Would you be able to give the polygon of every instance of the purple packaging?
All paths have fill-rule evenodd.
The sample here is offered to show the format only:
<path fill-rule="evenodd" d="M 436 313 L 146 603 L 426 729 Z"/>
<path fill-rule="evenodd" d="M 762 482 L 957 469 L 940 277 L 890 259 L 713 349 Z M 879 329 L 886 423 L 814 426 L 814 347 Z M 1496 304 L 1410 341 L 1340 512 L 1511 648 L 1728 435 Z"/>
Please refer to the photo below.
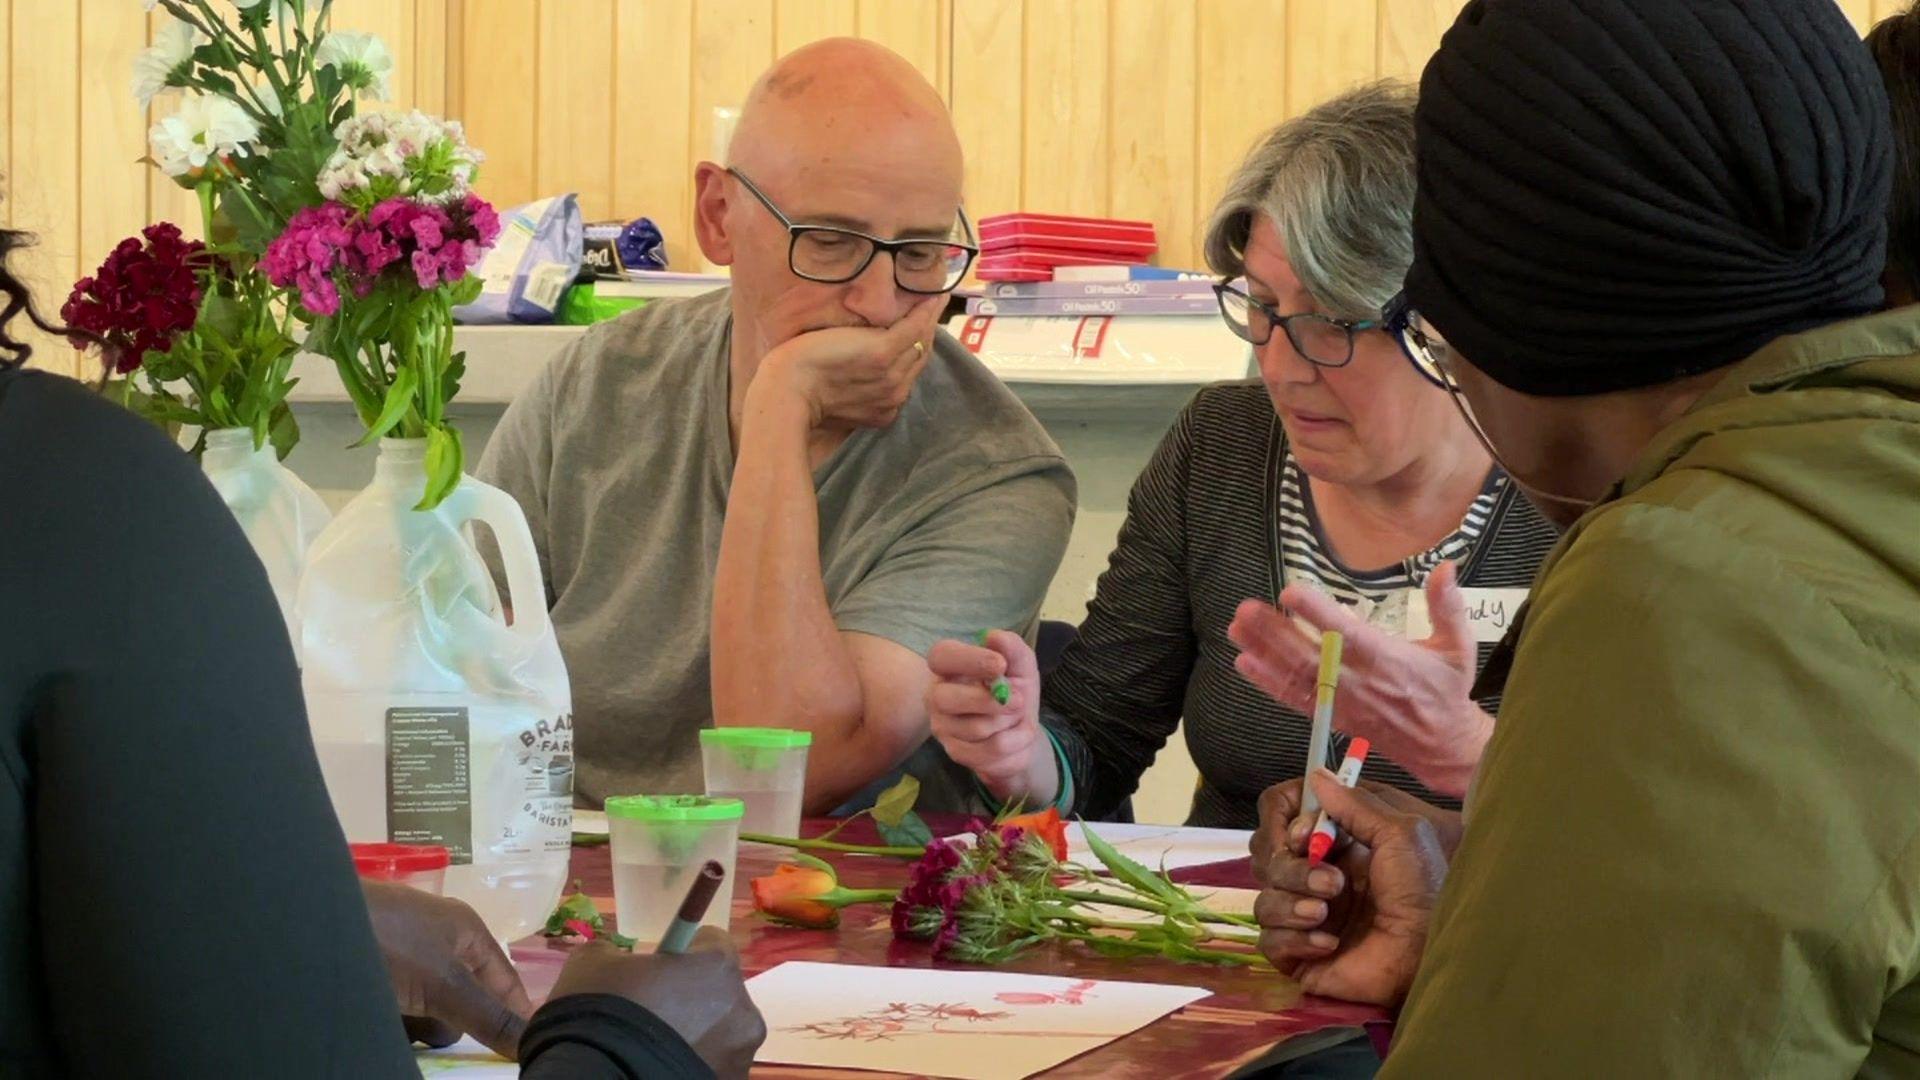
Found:
<path fill-rule="evenodd" d="M 584 248 L 584 225 L 576 194 L 570 193 L 535 201 L 502 214 L 500 237 L 477 271 L 484 283 L 481 295 L 474 303 L 455 308 L 455 319 L 462 324 L 551 323 L 565 293 L 581 270 Z"/>

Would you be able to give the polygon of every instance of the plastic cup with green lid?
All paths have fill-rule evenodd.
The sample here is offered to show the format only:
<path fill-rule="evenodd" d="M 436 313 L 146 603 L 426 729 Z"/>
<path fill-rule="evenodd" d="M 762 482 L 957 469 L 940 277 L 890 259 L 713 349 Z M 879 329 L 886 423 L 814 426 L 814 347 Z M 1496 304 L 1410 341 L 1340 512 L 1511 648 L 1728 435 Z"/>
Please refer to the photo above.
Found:
<path fill-rule="evenodd" d="M 801 820 L 808 751 L 812 738 L 811 732 L 774 728 L 729 727 L 703 730 L 700 736 L 708 796 L 738 798 L 746 805 L 742 832 L 783 837 L 798 837 Z"/>
<path fill-rule="evenodd" d="M 607 798 L 605 808 L 609 831 L 617 925 L 619 932 L 643 941 L 658 942 L 678 910 L 695 878 L 708 860 L 718 861 L 733 882 L 743 805 L 739 799 L 691 795 L 654 796 L 636 795 Z M 727 929 L 731 905 L 724 896 L 709 905 L 702 924 Z"/>

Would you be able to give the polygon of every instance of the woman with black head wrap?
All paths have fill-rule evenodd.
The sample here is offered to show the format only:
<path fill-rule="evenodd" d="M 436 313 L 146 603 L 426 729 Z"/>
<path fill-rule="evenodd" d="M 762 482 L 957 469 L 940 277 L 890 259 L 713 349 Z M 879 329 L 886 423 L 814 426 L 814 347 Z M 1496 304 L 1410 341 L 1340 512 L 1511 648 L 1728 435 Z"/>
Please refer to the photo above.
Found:
<path fill-rule="evenodd" d="M 1888 307 L 1920 302 L 1920 5 L 1915 5 L 1879 21 L 1865 40 L 1879 70 L 1889 98 L 1895 149 L 1894 180 L 1888 215 L 1889 230 L 1886 274 L 1882 275 Z"/>
<path fill-rule="evenodd" d="M 1447 377 L 1467 418 L 1546 514 L 1570 527 L 1536 580 L 1529 609 L 1483 681 L 1504 682 L 1505 706 L 1466 803 L 1465 827 L 1316 780 L 1327 808 L 1368 850 L 1313 873 L 1287 848 L 1288 791 L 1270 794 L 1255 859 L 1270 886 L 1260 905 L 1267 954 L 1315 991 L 1406 1005 L 1385 1074 L 1400 1076 L 1920 1076 L 1920 310 L 1879 311 L 1893 155 L 1886 97 L 1868 54 L 1829 0 L 1474 0 L 1425 71 L 1418 110 L 1415 258 L 1393 318 L 1412 360 Z"/>

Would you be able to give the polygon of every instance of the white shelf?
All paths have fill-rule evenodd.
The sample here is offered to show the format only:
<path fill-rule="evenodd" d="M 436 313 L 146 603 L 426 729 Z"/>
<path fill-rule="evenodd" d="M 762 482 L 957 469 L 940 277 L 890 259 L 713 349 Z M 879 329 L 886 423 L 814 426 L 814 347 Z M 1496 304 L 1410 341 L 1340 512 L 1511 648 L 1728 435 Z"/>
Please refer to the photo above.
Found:
<path fill-rule="evenodd" d="M 1249 369 L 1245 346 L 1222 348 L 1219 364 L 1185 364 L 1172 371 L 1145 364 L 1129 366 L 1106 364 L 1070 368 L 996 364 L 990 356 L 982 359 L 1033 407 L 1036 399 L 1056 408 L 1074 402 L 1091 407 L 1103 401 L 1119 404 L 1137 399 L 1158 401 L 1171 391 L 1183 396 L 1193 387 L 1218 380 L 1246 377 Z M 586 330 L 576 326 L 486 326 L 455 329 L 455 348 L 465 350 L 468 357 L 457 404 L 503 407 L 517 397 L 552 357 Z M 289 396 L 294 404 L 343 404 L 349 402 L 328 359 L 304 353 L 296 359 L 292 373 L 299 381 Z"/>

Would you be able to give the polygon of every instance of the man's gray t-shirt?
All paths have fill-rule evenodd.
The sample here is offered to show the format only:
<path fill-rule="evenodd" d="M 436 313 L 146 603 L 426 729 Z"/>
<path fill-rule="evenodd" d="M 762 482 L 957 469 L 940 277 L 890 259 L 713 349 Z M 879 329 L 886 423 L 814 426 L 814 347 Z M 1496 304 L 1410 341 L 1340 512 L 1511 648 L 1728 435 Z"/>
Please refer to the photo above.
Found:
<path fill-rule="evenodd" d="M 507 410 L 485 452 L 477 475 L 513 495 L 526 512 L 549 591 L 549 606 L 572 682 L 578 793 L 592 805 L 618 794 L 698 792 L 703 786 L 697 731 L 712 724 L 709 665 L 712 588 L 733 464 L 729 430 L 730 293 L 725 290 L 692 299 L 662 302 L 592 328 L 560 354 Z M 1031 635 L 1043 596 L 1064 552 L 1074 513 L 1075 481 L 1056 445 L 1007 387 L 944 332 L 894 425 L 855 432 L 815 473 L 825 596 L 839 629 L 883 637 L 924 656 L 937 640 L 1003 627 Z M 909 764 L 927 782 L 923 807 L 952 810 L 970 789 L 930 741 Z M 756 724 L 788 726 L 772 705 Z"/>

